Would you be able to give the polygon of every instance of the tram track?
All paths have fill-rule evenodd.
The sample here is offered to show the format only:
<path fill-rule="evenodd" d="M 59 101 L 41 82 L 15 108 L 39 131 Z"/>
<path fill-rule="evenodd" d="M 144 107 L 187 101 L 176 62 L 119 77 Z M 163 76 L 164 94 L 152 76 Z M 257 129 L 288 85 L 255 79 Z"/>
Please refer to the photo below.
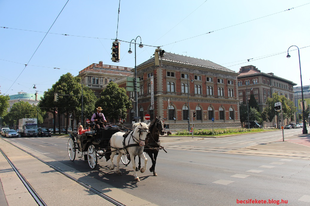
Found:
<path fill-rule="evenodd" d="M 62 170 L 62 169 L 55 166 L 49 163 L 48 163 L 36 156 L 22 148 L 3 138 L 1 139 L 20 150 L 34 158 L 44 164 L 73 181 L 77 183 L 89 191 L 104 199 L 114 205 L 121 206 L 122 206 L 126 205 L 109 196 L 105 194 L 104 194 L 95 188 L 94 188 L 90 185 L 81 181 L 69 174 Z M 21 182 L 22 182 L 29 193 L 33 198 L 38 205 L 43 206 L 47 205 L 37 192 L 35 190 L 33 187 L 27 180 L 19 171 L 18 169 L 9 158 L 1 148 L 0 149 L 1 153 L 7 161 L 12 168 L 13 170 L 19 178 Z"/>

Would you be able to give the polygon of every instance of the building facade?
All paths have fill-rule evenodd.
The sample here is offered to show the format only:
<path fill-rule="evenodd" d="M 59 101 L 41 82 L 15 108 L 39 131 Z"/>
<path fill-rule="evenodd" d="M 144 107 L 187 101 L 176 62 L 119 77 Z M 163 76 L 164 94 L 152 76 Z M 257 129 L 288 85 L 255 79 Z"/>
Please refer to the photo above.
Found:
<path fill-rule="evenodd" d="M 302 97 L 301 86 L 296 86 L 293 88 L 294 92 L 294 104 L 297 109 L 296 114 L 296 122 L 302 122 L 302 119 L 299 118 L 300 114 L 302 114 L 302 105 L 301 107 Z M 305 104 L 305 109 L 309 108 L 310 106 L 310 85 L 304 85 L 303 88 L 303 93 Z M 310 123 L 310 116 L 309 116 L 305 118 L 309 120 Z"/>
<path fill-rule="evenodd" d="M 99 96 L 105 85 L 106 85 L 111 81 L 116 81 L 120 79 L 123 79 L 127 77 L 132 75 L 132 68 L 128 67 L 115 66 L 111 65 L 105 65 L 101 60 L 98 64 L 94 63 L 92 64 L 80 71 L 78 76 L 81 77 L 81 83 L 85 85 L 94 91 L 96 96 L 99 97 Z"/>
<path fill-rule="evenodd" d="M 36 105 L 35 106 L 39 103 L 40 99 L 44 96 L 37 93 L 37 92 L 32 94 L 30 93 L 22 92 L 18 92 L 18 94 L 8 96 L 10 97 L 9 104 L 8 112 L 9 111 L 10 111 L 14 103 L 16 103 L 22 101 L 27 102 L 32 105 Z"/>
<path fill-rule="evenodd" d="M 248 65 L 250 66 L 245 66 L 240 68 L 238 78 L 238 95 L 240 103 L 245 102 L 250 99 L 251 94 L 253 94 L 258 104 L 261 112 L 266 105 L 267 98 L 272 96 L 273 93 L 278 93 L 279 95 L 283 95 L 288 99 L 294 102 L 294 93 L 293 88 L 296 84 L 291 81 L 282 78 L 274 75 L 273 73 L 264 73 L 259 70 L 253 65 Z"/>
<path fill-rule="evenodd" d="M 151 120 L 157 116 L 165 119 L 165 124 L 171 129 L 187 129 L 194 125 L 195 128 L 230 127 L 240 127 L 239 108 L 239 103 L 237 93 L 237 78 L 238 74 L 231 70 L 207 60 L 198 59 L 190 57 L 169 53 L 165 53 L 160 57 L 156 51 L 154 57 L 144 62 L 137 67 L 137 75 L 140 80 L 140 84 L 138 100 L 138 116 L 142 119 L 147 114 L 151 115 Z M 133 121 L 134 108 L 129 116 Z"/>

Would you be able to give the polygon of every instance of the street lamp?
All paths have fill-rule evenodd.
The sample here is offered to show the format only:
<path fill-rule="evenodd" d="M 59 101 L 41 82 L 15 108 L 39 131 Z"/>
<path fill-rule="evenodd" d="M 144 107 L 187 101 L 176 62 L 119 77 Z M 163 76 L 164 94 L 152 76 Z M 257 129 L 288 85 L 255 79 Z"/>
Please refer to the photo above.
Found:
<path fill-rule="evenodd" d="M 131 43 L 134 42 L 135 48 L 134 46 L 135 50 L 135 68 L 134 85 L 134 89 L 135 105 L 135 115 L 134 118 L 136 123 L 138 120 L 138 103 L 137 86 L 137 75 L 136 58 L 136 43 L 138 38 L 140 38 L 139 48 L 143 48 L 142 39 L 140 36 L 135 37 L 137 38 L 131 40 L 129 47 L 128 53 L 131 54 L 132 52 L 131 47 Z"/>
<path fill-rule="evenodd" d="M 301 87 L 302 101 L 302 105 L 303 121 L 303 134 L 308 134 L 307 127 L 306 129 L 305 114 L 304 99 L 303 93 L 303 89 L 302 76 L 301 68 L 300 53 L 299 47 L 295 45 L 293 45 L 289 47 L 287 51 L 287 56 L 285 57 L 290 58 L 291 56 L 289 54 L 289 49 L 292 47 L 296 47 L 298 51 L 299 64 L 300 76 Z"/>

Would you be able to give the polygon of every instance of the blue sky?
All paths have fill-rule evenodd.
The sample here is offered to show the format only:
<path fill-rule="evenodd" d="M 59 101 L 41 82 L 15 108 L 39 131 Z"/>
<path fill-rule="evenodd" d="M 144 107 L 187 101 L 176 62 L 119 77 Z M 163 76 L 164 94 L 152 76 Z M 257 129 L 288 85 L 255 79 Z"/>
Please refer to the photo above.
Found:
<path fill-rule="evenodd" d="M 254 65 L 263 72 L 267 73 L 272 72 L 277 76 L 290 80 L 300 86 L 298 55 L 294 48 L 290 49 L 291 59 L 286 59 L 286 52 L 289 46 L 296 45 L 300 48 L 301 62 L 304 86 L 310 84 L 310 0 L 262 0 L 258 1 L 240 0 L 159 0 L 155 1 L 135 0 L 122 0 L 121 4 L 118 35 L 118 39 L 128 42 L 140 35 L 144 44 L 162 47 L 165 51 L 188 56 L 209 60 L 238 72 L 241 66 Z M 129 44 L 121 41 L 121 59 L 119 63 L 112 63 L 111 58 L 111 45 L 116 36 L 118 5 L 120 0 L 70 0 L 60 15 L 41 45 L 38 47 L 43 38 L 68 0 L 0 0 L 0 88 L 1 94 L 9 95 L 16 94 L 21 91 L 31 93 L 38 91 L 40 95 L 49 88 L 64 74 L 69 72 L 76 76 L 79 71 L 91 64 L 101 61 L 105 64 L 134 67 L 134 53 L 128 54 Z M 147 60 L 154 54 L 155 47 L 145 46 L 141 49 L 137 46 L 137 65 Z M 33 89 L 34 83 L 38 89 Z"/>

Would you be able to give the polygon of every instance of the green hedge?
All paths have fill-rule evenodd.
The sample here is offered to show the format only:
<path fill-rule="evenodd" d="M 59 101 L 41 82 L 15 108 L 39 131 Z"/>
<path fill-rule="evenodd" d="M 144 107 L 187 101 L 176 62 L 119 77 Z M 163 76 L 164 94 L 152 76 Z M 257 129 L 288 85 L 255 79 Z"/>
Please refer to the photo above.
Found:
<path fill-rule="evenodd" d="M 244 133 L 259 132 L 264 131 L 263 129 L 259 128 L 255 129 L 257 128 L 248 129 L 244 128 L 229 128 L 227 129 L 212 129 L 214 130 L 206 129 L 200 129 L 198 130 L 194 129 L 194 135 L 197 136 L 206 136 L 210 135 L 211 136 L 218 135 L 233 134 Z M 180 131 L 179 131 L 174 135 L 184 135 L 188 136 L 193 134 L 192 133 L 188 131 L 184 130 Z"/>

